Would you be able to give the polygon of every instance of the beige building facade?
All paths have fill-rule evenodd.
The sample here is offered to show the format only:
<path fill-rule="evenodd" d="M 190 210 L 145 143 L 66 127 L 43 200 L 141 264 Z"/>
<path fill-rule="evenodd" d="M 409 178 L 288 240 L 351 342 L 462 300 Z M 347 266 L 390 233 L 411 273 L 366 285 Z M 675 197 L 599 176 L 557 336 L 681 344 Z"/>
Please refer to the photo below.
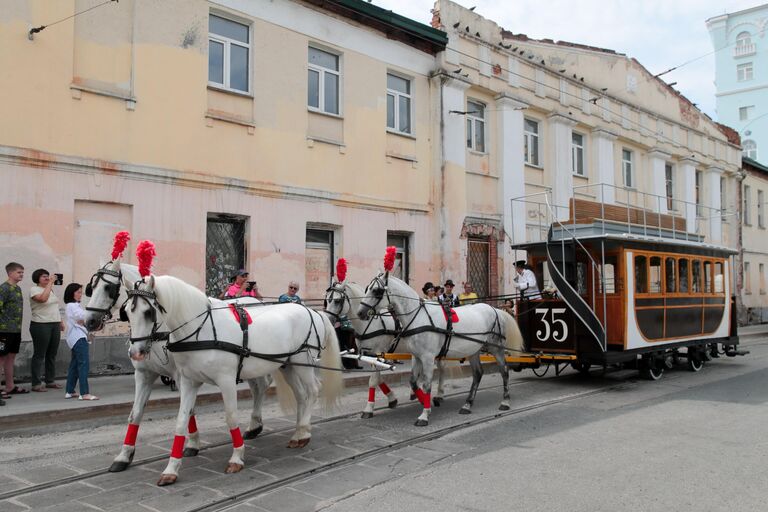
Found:
<path fill-rule="evenodd" d="M 766 273 L 768 269 L 768 239 L 767 235 L 768 219 L 765 212 L 768 207 L 768 168 L 756 161 L 745 157 L 743 162 L 742 201 L 742 282 L 741 297 L 743 308 L 742 321 L 751 324 L 768 322 L 768 299 L 766 283 Z"/>

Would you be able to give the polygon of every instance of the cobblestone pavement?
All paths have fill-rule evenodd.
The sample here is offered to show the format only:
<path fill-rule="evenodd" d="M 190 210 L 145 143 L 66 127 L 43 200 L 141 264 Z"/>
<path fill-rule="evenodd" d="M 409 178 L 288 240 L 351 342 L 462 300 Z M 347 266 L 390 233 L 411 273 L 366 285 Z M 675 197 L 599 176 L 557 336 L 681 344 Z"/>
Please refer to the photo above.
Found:
<path fill-rule="evenodd" d="M 141 427 L 134 464 L 124 473 L 104 473 L 118 451 L 124 434 L 123 422 L 113 418 L 68 425 L 44 425 L 11 434 L 0 434 L 0 511 L 151 511 L 164 512 L 189 511 L 236 494 L 262 489 L 226 509 L 240 511 L 309 511 L 327 508 L 334 510 L 391 510 L 391 504 L 398 504 L 397 510 L 498 510 L 492 504 L 479 500 L 476 508 L 458 498 L 479 489 L 475 473 L 484 467 L 483 460 L 498 464 L 490 455 L 498 449 L 528 451 L 525 445 L 535 440 L 545 442 L 548 436 L 568 432 L 567 418 L 559 429 L 530 427 L 543 415 L 571 409 L 582 412 L 574 417 L 581 426 L 593 420 L 583 414 L 587 409 L 597 416 L 621 403 L 623 407 L 663 398 L 684 389 L 730 381 L 757 369 L 765 370 L 768 351 L 763 341 L 755 341 L 747 358 L 715 360 L 697 375 L 680 369 L 666 374 L 660 383 L 637 381 L 633 372 L 625 371 L 583 378 L 570 371 L 556 378 L 553 371 L 543 379 L 536 379 L 530 371 L 512 375 L 512 407 L 521 411 L 494 421 L 407 446 L 388 446 L 471 420 L 495 415 L 501 397 L 499 375 L 486 375 L 471 416 L 457 415 L 470 381 L 465 378 L 450 380 L 446 391 L 450 395 L 441 407 L 434 408 L 429 428 L 413 427 L 419 409 L 409 401 L 406 388 L 395 388 L 401 404 L 396 410 L 380 409 L 372 419 L 363 420 L 355 413 L 361 409 L 366 395 L 362 390 L 350 390 L 333 416 L 349 414 L 316 423 L 311 444 L 302 450 L 286 449 L 294 420 L 281 414 L 273 400 L 265 406 L 266 431 L 255 440 L 246 441 L 246 469 L 235 475 L 222 473 L 232 449 L 222 415 L 214 404 L 197 411 L 204 448 L 197 457 L 185 458 L 177 485 L 160 488 L 154 484 L 165 465 L 172 435 L 173 411 L 152 412 Z M 440 496 L 420 492 L 418 481 L 436 473 L 441 474 Z M 557 451 L 536 452 L 544 467 L 556 469 Z M 578 394 L 586 395 L 563 404 L 524 409 Z M 249 402 L 241 401 L 241 425 L 247 424 Z M 472 475 L 454 469 L 471 460 Z M 7 498 L 9 493 L 30 487 L 35 490 Z M 46 484 L 69 478 L 67 483 L 46 488 Z M 509 426 L 500 439 L 499 425 Z M 465 488 L 464 481 L 472 481 L 475 487 Z"/>

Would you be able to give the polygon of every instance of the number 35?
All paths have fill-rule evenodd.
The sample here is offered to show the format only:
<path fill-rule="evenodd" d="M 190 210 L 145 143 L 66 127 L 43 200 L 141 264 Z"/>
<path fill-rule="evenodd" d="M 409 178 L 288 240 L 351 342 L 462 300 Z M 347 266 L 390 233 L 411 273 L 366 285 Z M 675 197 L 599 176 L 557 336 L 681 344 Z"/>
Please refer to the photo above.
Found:
<path fill-rule="evenodd" d="M 543 330 L 541 329 L 536 332 L 537 339 L 540 341 L 545 341 L 549 340 L 551 335 L 552 340 L 559 343 L 565 341 L 568 337 L 568 327 L 564 319 L 555 317 L 566 313 L 566 308 L 554 308 L 550 309 L 544 308 L 536 308 L 535 313 L 542 316 L 540 320 L 543 325 Z M 547 319 L 548 313 L 552 313 L 549 315 L 551 320 Z"/>

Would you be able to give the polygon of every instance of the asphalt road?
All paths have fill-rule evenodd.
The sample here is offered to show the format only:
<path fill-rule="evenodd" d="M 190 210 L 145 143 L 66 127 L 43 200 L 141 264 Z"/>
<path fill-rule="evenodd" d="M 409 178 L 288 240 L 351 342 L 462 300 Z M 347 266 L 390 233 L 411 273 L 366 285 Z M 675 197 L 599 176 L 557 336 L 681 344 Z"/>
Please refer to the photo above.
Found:
<path fill-rule="evenodd" d="M 135 465 L 122 474 L 93 474 L 108 466 L 123 440 L 124 426 L 112 419 L 103 424 L 44 425 L 20 434 L 0 435 L 0 495 L 20 489 L 38 489 L 0 500 L 0 511 L 187 511 L 236 493 L 265 489 L 233 503 L 232 511 L 410 511 L 520 510 L 763 511 L 768 493 L 766 425 L 768 390 L 768 338 L 749 338 L 743 346 L 753 352 L 746 357 L 717 359 L 695 374 L 681 366 L 656 382 L 639 381 L 635 371 L 621 371 L 582 378 L 573 372 L 537 379 L 530 371 L 512 375 L 512 414 L 452 432 L 446 430 L 466 421 L 488 418 L 496 412 L 500 398 L 498 375 L 487 375 L 471 416 L 457 415 L 469 382 L 465 379 L 450 381 L 448 392 L 459 393 L 434 410 L 429 428 L 413 427 L 418 411 L 413 405 L 377 411 L 374 419 L 362 420 L 356 415 L 316 425 L 311 446 L 301 451 L 284 449 L 291 423 L 272 402 L 266 407 L 267 434 L 247 443 L 246 470 L 236 475 L 221 474 L 230 451 L 221 412 L 211 405 L 199 411 L 198 419 L 204 443 L 225 443 L 184 461 L 178 485 L 159 489 L 153 484 L 164 466 L 171 440 L 172 412 L 155 412 L 141 427 Z M 341 410 L 352 413 L 362 408 L 365 393 L 361 390 L 344 397 Z M 29 487 L 63 478 L 75 478 L 71 483 L 46 489 Z M 408 439 L 431 432 L 438 438 L 410 444 Z M 403 405 L 409 402 L 403 387 L 395 389 Z M 141 465 L 140 459 L 157 455 L 162 459 Z M 246 424 L 247 409 L 241 409 L 242 424 Z"/>

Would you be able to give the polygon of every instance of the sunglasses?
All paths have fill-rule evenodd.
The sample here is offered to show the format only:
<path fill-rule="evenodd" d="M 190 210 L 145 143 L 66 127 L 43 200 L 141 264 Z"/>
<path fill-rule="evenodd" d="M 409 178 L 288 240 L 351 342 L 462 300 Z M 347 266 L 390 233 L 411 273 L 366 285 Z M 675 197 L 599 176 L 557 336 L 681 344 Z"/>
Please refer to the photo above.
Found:
<path fill-rule="evenodd" d="M 289 289 L 293 290 L 297 290 L 299 289 L 298 287 L 290 286 L 289 285 Z"/>

